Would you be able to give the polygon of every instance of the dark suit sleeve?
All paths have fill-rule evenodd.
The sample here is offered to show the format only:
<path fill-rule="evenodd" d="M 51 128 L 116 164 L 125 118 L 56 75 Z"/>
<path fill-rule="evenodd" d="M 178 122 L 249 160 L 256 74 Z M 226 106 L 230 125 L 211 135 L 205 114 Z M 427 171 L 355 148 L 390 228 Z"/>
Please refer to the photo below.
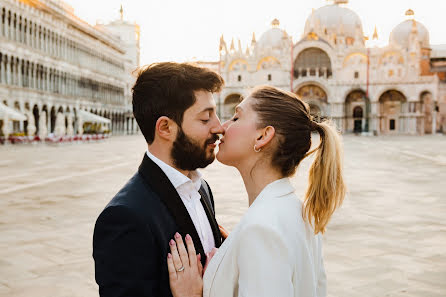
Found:
<path fill-rule="evenodd" d="M 95 273 L 96 281 L 99 286 L 99 292 L 101 297 L 132 297 L 159 296 L 159 270 L 162 258 L 155 245 L 154 239 L 148 227 L 144 223 L 137 219 L 136 215 L 124 206 L 112 206 L 105 209 L 99 217 L 96 223 L 93 239 L 93 255 L 95 262 Z"/>

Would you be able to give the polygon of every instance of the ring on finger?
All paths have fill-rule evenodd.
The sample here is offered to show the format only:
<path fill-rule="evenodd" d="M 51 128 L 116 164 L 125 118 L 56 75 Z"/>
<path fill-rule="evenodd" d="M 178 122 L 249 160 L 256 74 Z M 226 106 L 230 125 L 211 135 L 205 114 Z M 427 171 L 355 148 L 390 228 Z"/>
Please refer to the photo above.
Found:
<path fill-rule="evenodd" d="M 177 272 L 181 272 L 186 268 L 183 266 L 178 269 L 177 268 Z"/>

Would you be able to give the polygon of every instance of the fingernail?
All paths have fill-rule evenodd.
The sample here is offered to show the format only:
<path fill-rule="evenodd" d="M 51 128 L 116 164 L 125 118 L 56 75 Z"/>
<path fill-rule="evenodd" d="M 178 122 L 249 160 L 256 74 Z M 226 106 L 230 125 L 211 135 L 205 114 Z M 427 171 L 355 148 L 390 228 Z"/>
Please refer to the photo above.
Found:
<path fill-rule="evenodd" d="M 175 238 L 180 238 L 181 237 L 179 233 L 177 231 L 175 234 Z"/>
<path fill-rule="evenodd" d="M 174 246 L 172 245 L 175 245 L 175 241 L 172 239 L 171 238 L 170 245 Z"/>
<path fill-rule="evenodd" d="M 169 252 L 168 254 L 168 258 L 172 258 L 172 256 Z"/>
<path fill-rule="evenodd" d="M 200 252 L 197 256 L 200 261 L 201 259 L 201 255 Z"/>
<path fill-rule="evenodd" d="M 191 240 L 191 237 L 188 233 L 185 238 L 187 239 L 185 240 Z"/>

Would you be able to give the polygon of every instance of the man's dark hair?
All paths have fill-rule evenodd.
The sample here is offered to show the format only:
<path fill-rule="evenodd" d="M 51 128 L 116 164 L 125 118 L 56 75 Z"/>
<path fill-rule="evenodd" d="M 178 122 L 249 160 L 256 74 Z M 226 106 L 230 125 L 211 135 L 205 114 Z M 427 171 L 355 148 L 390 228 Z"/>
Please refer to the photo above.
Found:
<path fill-rule="evenodd" d="M 196 99 L 193 91 L 204 90 L 214 93 L 220 91 L 224 83 L 223 78 L 215 72 L 209 69 L 186 63 L 162 62 L 164 63 L 154 63 L 142 69 L 139 73 L 136 82 L 132 88 L 133 94 L 133 114 L 148 144 L 150 144 L 154 141 L 156 120 L 162 116 L 167 116 L 181 126 L 184 112 L 195 103 Z"/>

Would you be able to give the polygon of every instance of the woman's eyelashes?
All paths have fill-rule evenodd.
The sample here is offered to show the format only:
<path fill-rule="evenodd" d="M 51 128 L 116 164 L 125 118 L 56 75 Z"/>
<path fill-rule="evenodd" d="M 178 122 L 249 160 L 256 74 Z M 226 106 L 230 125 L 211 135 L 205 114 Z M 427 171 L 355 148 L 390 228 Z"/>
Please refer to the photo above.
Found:
<path fill-rule="evenodd" d="M 208 123 L 210 119 L 203 120 L 202 118 L 201 122 L 205 124 L 207 124 Z"/>
<path fill-rule="evenodd" d="M 233 122 L 237 121 L 239 119 L 235 114 L 232 119 Z"/>

